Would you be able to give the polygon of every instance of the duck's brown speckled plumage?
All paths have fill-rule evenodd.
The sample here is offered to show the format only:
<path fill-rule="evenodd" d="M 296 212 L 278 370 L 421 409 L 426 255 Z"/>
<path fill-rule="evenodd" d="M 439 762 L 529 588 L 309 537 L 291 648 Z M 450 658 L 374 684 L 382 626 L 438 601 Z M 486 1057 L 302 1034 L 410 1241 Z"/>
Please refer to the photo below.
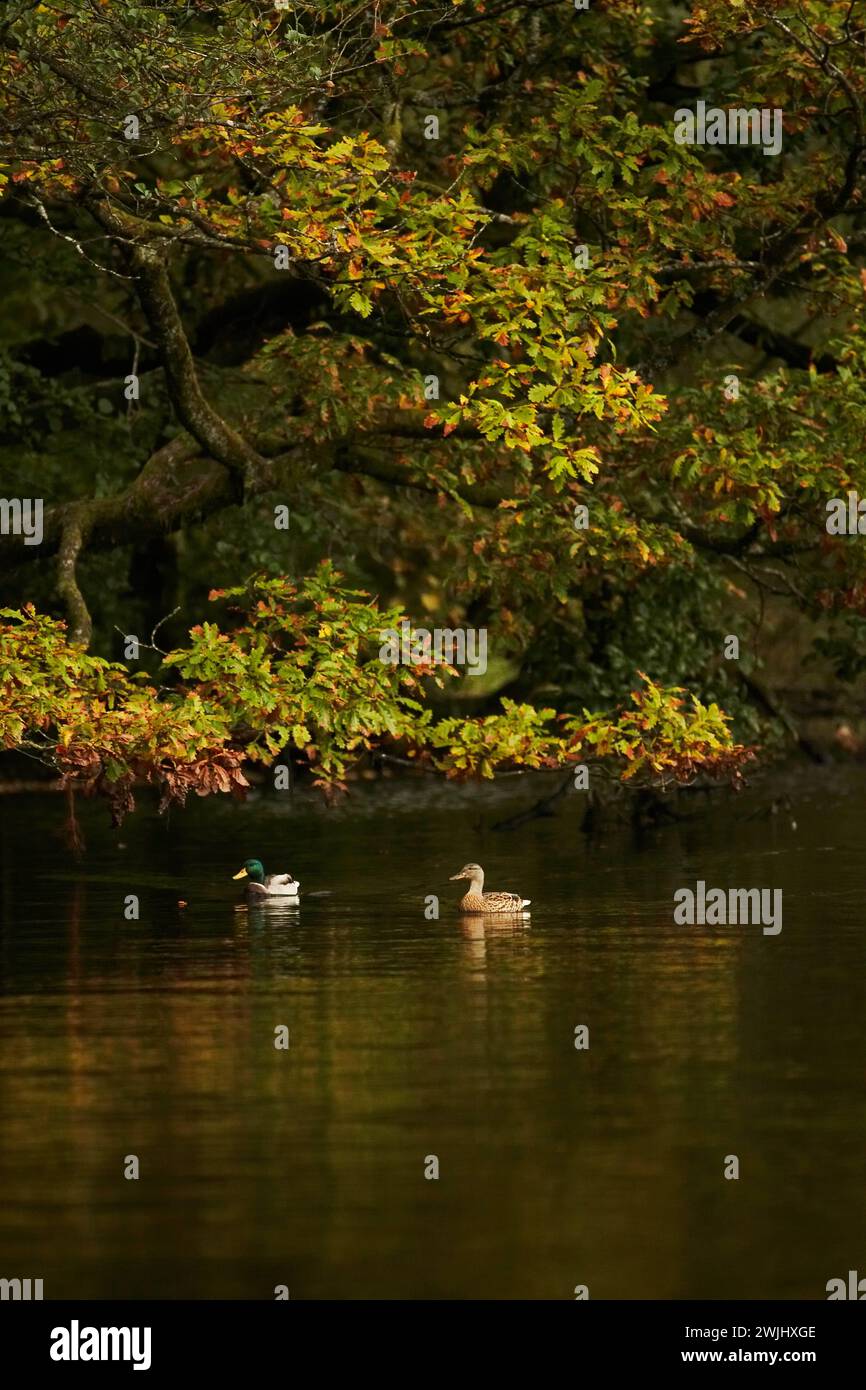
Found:
<path fill-rule="evenodd" d="M 483 914 L 522 913 L 530 904 L 530 900 L 526 900 L 517 894 L 506 892 L 491 892 L 487 893 L 483 892 L 484 870 L 478 864 L 468 864 L 457 874 L 451 877 L 455 880 L 465 878 L 470 880 L 469 890 L 460 901 L 459 906 L 461 912 L 465 914 Z"/>
<path fill-rule="evenodd" d="M 463 913 L 489 913 L 522 911 L 527 902 L 515 894 L 504 892 L 497 892 L 476 894 L 470 891 L 460 900 L 459 906 Z"/>

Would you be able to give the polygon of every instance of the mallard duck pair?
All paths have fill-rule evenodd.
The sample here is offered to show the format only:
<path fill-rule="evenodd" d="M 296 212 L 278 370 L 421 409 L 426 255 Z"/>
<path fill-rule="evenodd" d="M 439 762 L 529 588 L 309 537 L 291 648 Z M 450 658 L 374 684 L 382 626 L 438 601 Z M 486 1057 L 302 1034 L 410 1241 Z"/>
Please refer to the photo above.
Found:
<path fill-rule="evenodd" d="M 470 863 L 451 877 L 451 881 L 469 879 L 469 889 L 459 903 L 460 911 L 465 914 L 512 914 L 523 913 L 530 905 L 531 900 L 522 899 L 521 895 L 505 892 L 484 892 L 484 871 L 478 864 Z M 236 880 L 247 879 L 246 892 L 249 899 L 257 901 L 272 898 L 298 902 L 300 885 L 288 874 L 277 874 L 265 875 L 262 863 L 257 859 L 248 859 L 241 870 L 232 877 Z"/>

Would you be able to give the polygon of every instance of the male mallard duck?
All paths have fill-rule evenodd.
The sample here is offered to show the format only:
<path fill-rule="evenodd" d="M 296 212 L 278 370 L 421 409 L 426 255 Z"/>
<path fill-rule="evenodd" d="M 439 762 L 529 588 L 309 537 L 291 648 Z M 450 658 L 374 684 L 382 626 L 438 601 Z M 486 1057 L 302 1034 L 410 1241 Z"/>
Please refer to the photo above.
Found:
<path fill-rule="evenodd" d="M 247 878 L 246 891 L 250 898 L 257 900 L 267 897 L 298 898 L 300 885 L 288 874 L 271 874 L 266 876 L 261 861 L 257 859 L 248 859 L 241 870 L 233 876 L 234 880 Z"/>
<path fill-rule="evenodd" d="M 470 879 L 470 886 L 468 891 L 459 903 L 460 910 L 466 914 L 517 913 L 528 907 L 531 900 L 525 900 L 516 894 L 504 892 L 483 893 L 484 871 L 478 864 L 470 863 L 459 872 L 451 877 L 451 881 L 462 879 Z"/>

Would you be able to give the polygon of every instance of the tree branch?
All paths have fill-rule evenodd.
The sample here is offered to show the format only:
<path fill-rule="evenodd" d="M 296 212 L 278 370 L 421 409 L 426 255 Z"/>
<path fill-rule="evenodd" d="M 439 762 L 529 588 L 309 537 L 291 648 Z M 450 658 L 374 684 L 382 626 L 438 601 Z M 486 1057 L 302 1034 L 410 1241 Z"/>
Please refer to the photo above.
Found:
<path fill-rule="evenodd" d="M 233 478 L 237 497 L 242 496 L 244 483 L 250 469 L 260 468 L 265 460 L 213 409 L 202 392 L 192 354 L 172 292 L 165 263 L 165 248 L 149 241 L 140 241 L 128 246 L 128 257 L 136 274 L 139 298 L 162 362 L 169 396 L 180 421 L 207 454 L 224 466 Z M 91 204 L 92 215 L 113 235 L 126 240 L 136 223 L 104 202 Z"/>
<path fill-rule="evenodd" d="M 75 563 L 82 549 L 97 551 L 170 533 L 189 521 L 204 519 L 239 502 L 229 472 L 222 463 L 202 454 L 197 442 L 184 435 L 173 439 L 150 457 L 133 483 L 113 497 L 71 501 L 46 508 L 43 517 L 43 536 L 41 546 L 24 545 L 25 537 L 13 534 L 0 536 L 0 573 L 62 552 L 65 544 L 67 562 L 72 553 L 75 526 L 82 535 L 72 558 Z M 330 470 L 367 477 L 387 485 L 412 488 L 440 496 L 444 489 L 410 473 L 391 456 L 363 443 L 363 435 L 333 444 L 317 445 L 314 454 L 308 442 L 293 445 L 278 437 L 263 437 L 258 443 L 269 450 L 247 482 L 246 499 L 282 488 L 296 495 L 315 474 Z M 458 495 L 475 507 L 496 507 L 503 494 L 493 486 L 463 485 Z"/>
<path fill-rule="evenodd" d="M 444 487 L 409 472 L 400 464 L 393 460 L 393 455 L 385 455 L 375 449 L 353 441 L 346 441 L 337 448 L 333 464 L 334 469 L 341 472 L 361 475 L 386 484 L 400 486 L 436 495 L 449 495 Z M 473 485 L 463 484 L 456 495 L 471 505 L 483 508 L 496 508 L 505 494 L 499 488 L 477 484 Z"/>
<path fill-rule="evenodd" d="M 63 523 L 59 548 L 57 590 L 67 609 L 70 621 L 70 638 L 72 642 L 85 648 L 89 645 L 92 633 L 92 623 L 89 611 L 77 582 L 76 563 L 87 536 L 87 504 L 75 504 L 68 509 Z"/>
<path fill-rule="evenodd" d="M 151 456 L 137 477 L 126 489 L 112 497 L 72 502 L 49 507 L 44 511 L 42 544 L 38 546 L 25 546 L 23 537 L 12 534 L 0 537 L 0 569 L 7 570 L 60 552 L 70 516 L 75 513 L 89 550 L 108 549 L 135 539 L 161 535 L 176 529 L 184 520 L 206 516 L 235 502 L 230 477 L 224 467 L 207 458 L 201 458 L 198 444 L 181 435 Z"/>

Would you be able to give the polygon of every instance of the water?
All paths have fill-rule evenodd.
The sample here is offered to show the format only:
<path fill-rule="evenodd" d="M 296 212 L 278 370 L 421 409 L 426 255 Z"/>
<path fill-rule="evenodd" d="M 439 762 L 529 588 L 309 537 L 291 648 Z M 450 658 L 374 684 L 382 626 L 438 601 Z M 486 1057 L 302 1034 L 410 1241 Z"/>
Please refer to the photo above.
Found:
<path fill-rule="evenodd" d="M 589 842 L 579 832 L 580 794 L 559 803 L 557 816 L 498 833 L 490 825 L 540 794 L 528 781 L 461 789 L 430 782 L 361 786 L 335 811 L 307 795 L 237 804 L 216 797 L 161 820 L 146 805 L 116 833 L 99 805 L 83 808 L 89 852 L 77 865 L 53 835 L 63 813 L 59 797 L 5 797 L 0 804 L 0 1276 L 43 1277 L 46 1297 L 268 1298 L 284 1283 L 293 1298 L 570 1298 L 579 1283 L 595 1298 L 824 1298 L 827 1279 L 866 1268 L 866 1029 L 861 857 L 863 772 L 797 772 L 788 782 L 792 810 L 763 816 L 774 783 L 702 808 L 698 818 L 638 835 L 616 827 Z M 672 893 L 701 877 L 710 885 L 783 888 L 785 925 L 777 938 L 756 927 L 675 927 Z M 534 900 L 529 927 L 460 922 L 448 876 L 472 858 L 486 866 L 488 887 L 517 890 Z M 239 912 L 231 875 L 249 854 L 331 896 L 303 900 L 300 913 Z M 123 920 L 124 896 L 140 895 L 140 921 Z M 441 920 L 425 920 L 424 898 L 441 894 Z M 274 1049 L 274 1027 L 290 1027 L 290 1050 Z M 590 1027 L 590 1050 L 574 1050 L 574 1028 Z M 139 1158 L 139 1181 L 123 1178 L 125 1157 Z M 439 1157 L 439 1181 L 424 1179 L 426 1156 Z M 739 1181 L 723 1178 L 729 1154 L 740 1158 Z"/>

